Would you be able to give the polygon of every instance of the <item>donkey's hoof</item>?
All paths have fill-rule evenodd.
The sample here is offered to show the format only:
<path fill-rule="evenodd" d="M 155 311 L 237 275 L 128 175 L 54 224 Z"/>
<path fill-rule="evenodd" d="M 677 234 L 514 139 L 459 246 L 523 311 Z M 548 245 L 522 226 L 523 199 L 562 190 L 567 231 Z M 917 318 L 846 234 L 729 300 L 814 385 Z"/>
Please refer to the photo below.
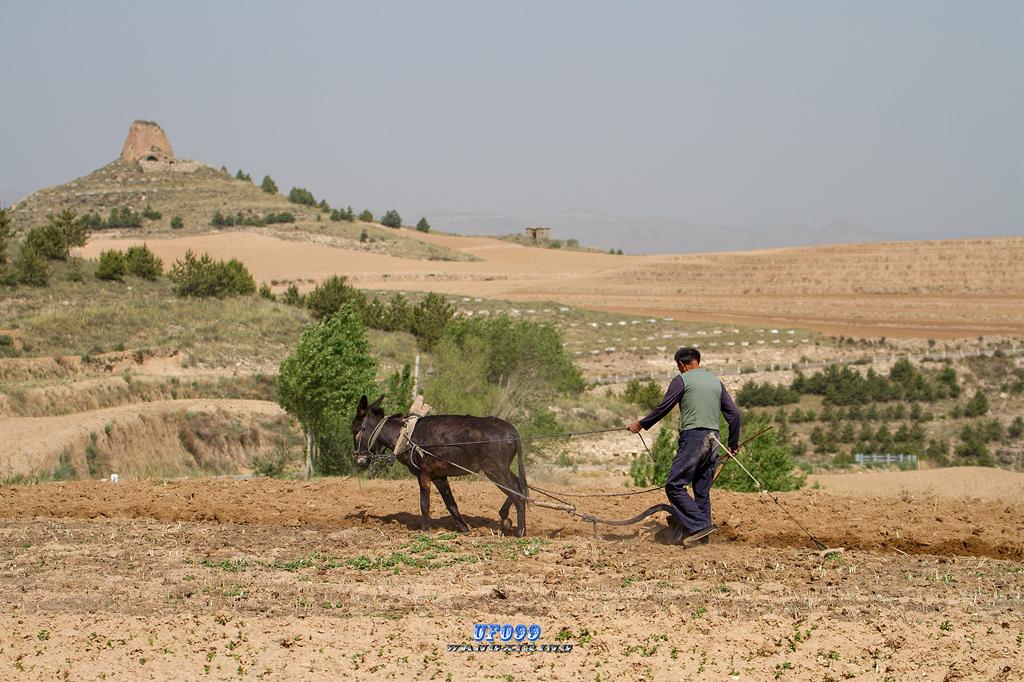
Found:
<path fill-rule="evenodd" d="M 501 518 L 501 526 L 502 530 L 507 532 L 511 532 L 513 526 L 511 520 L 508 516 L 506 516 Z"/>

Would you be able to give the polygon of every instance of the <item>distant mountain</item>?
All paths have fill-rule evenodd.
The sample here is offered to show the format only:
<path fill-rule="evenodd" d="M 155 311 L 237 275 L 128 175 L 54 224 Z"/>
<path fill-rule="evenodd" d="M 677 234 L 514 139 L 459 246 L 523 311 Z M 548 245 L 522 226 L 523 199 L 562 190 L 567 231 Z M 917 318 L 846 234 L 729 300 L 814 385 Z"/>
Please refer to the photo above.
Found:
<path fill-rule="evenodd" d="M 450 211 L 407 211 L 410 215 L 425 214 L 435 228 L 449 232 L 492 236 L 522 232 L 525 227 L 541 225 L 552 228 L 552 239 L 578 239 L 583 245 L 606 249 L 621 249 L 627 253 L 685 253 L 740 250 L 833 243 L 867 242 L 893 239 L 899 236 L 875 232 L 850 219 L 837 219 L 824 228 L 811 228 L 800 224 L 740 226 L 703 224 L 661 217 L 628 218 L 589 209 L 573 209 L 559 212 L 512 214 Z"/>

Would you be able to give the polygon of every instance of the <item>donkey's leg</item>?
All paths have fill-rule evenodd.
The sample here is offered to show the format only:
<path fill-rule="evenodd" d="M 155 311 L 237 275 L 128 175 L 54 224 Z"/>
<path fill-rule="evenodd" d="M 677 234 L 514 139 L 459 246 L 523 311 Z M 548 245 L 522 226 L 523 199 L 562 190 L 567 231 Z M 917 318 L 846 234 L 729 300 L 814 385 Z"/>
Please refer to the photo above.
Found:
<path fill-rule="evenodd" d="M 460 532 L 468 532 L 469 528 L 459 512 L 456 502 L 447 479 L 443 477 L 433 478 L 433 483 L 437 488 L 443 499 L 447 508 Z"/>
<path fill-rule="evenodd" d="M 505 527 L 505 520 L 508 516 L 509 506 L 514 503 L 517 511 L 517 536 L 522 537 L 525 532 L 525 509 L 526 505 L 518 478 L 507 468 L 489 467 L 485 471 L 486 475 L 507 494 L 506 500 L 499 512 L 503 522 L 501 526 Z"/>
<path fill-rule="evenodd" d="M 511 530 L 511 522 L 509 519 L 509 510 L 514 503 L 513 496 L 508 495 L 499 511 L 499 516 L 501 521 L 501 525 L 504 530 L 509 531 Z"/>
<path fill-rule="evenodd" d="M 421 530 L 425 531 L 429 530 L 430 524 L 430 479 L 421 472 L 418 478 L 420 493 L 421 521 Z"/>

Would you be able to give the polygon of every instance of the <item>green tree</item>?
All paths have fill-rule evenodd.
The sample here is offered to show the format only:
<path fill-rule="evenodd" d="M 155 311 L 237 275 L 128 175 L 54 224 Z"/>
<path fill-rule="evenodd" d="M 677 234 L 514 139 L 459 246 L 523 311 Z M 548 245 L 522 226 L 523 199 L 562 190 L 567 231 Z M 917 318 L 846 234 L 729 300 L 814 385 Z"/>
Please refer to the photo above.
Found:
<path fill-rule="evenodd" d="M 5 264 L 7 260 L 8 243 L 13 235 L 13 230 L 11 226 L 10 209 L 6 208 L 0 207 L 0 264 Z"/>
<path fill-rule="evenodd" d="M 278 192 L 278 188 L 276 184 L 269 175 L 265 175 L 262 181 L 261 186 L 262 191 L 269 194 L 275 194 Z"/>
<path fill-rule="evenodd" d="M 677 432 L 667 424 L 660 430 L 651 447 L 651 457 L 645 453 L 633 459 L 630 468 L 630 475 L 634 485 L 641 487 L 664 486 L 677 451 Z"/>
<path fill-rule="evenodd" d="M 380 222 L 383 226 L 394 228 L 400 228 L 402 223 L 400 215 L 394 209 L 390 209 L 385 213 Z"/>
<path fill-rule="evenodd" d="M 41 287 L 46 286 L 49 280 L 49 268 L 45 258 L 34 249 L 29 247 L 26 242 L 23 242 L 16 258 L 13 263 L 14 279 L 19 283 L 31 286 Z"/>
<path fill-rule="evenodd" d="M 94 273 L 97 279 L 113 281 L 122 281 L 127 271 L 127 267 L 125 257 L 121 251 L 115 250 L 107 250 L 100 254 L 98 265 Z"/>
<path fill-rule="evenodd" d="M 364 222 L 373 222 L 374 218 L 372 213 L 368 210 L 363 210 L 358 217 L 359 221 Z"/>
<path fill-rule="evenodd" d="M 429 351 L 436 345 L 445 329 L 454 316 L 455 308 L 441 295 L 431 292 L 426 295 L 420 302 L 413 307 L 410 331 L 416 336 L 418 345 L 422 350 Z"/>
<path fill-rule="evenodd" d="M 61 227 L 51 221 L 43 225 L 32 228 L 27 231 L 23 244 L 23 249 L 31 250 L 41 257 L 52 260 L 61 260 L 67 258 L 68 248 L 66 239 Z"/>
<path fill-rule="evenodd" d="M 348 427 L 360 396 L 374 393 L 378 365 L 372 354 L 359 311 L 353 305 L 345 305 L 335 313 L 306 329 L 295 349 L 282 363 L 277 381 L 278 403 L 299 422 L 312 441 L 321 447 L 322 458 L 314 464 L 319 473 L 343 473 L 351 471 L 352 438 Z"/>
<path fill-rule="evenodd" d="M 416 230 L 422 232 L 426 233 L 430 232 L 431 227 L 429 223 L 425 217 L 421 217 L 416 226 Z"/>
<path fill-rule="evenodd" d="M 381 317 L 381 328 L 387 331 L 411 331 L 413 318 L 412 309 L 405 296 L 398 292 L 391 294 Z"/>
<path fill-rule="evenodd" d="M 290 284 L 284 293 L 281 297 L 281 302 L 288 305 L 299 306 L 305 306 L 305 296 L 301 294 L 295 284 Z"/>
<path fill-rule="evenodd" d="M 249 182 L 251 183 L 251 176 L 243 171 L 242 169 L 239 169 L 236 174 L 235 178 L 238 180 Z"/>
<path fill-rule="evenodd" d="M 347 284 L 345 276 L 334 276 L 317 285 L 308 295 L 306 299 L 306 304 L 312 315 L 317 319 L 322 319 L 337 313 L 345 304 L 351 304 L 360 314 L 365 324 L 365 313 L 367 304 L 365 295 L 359 290 Z"/>
<path fill-rule="evenodd" d="M 59 230 L 63 237 L 65 249 L 64 260 L 70 259 L 70 248 L 84 247 L 88 239 L 89 233 L 87 226 L 79 217 L 75 211 L 70 209 L 64 209 L 51 219 L 51 223 Z"/>
<path fill-rule="evenodd" d="M 153 282 L 162 275 L 163 262 L 144 244 L 129 247 L 125 253 L 125 262 L 128 273 Z"/>
<path fill-rule="evenodd" d="M 134 212 L 127 206 L 118 207 L 112 208 L 106 220 L 106 227 L 111 228 L 134 228 L 141 227 L 142 218 L 141 214 Z"/>
<path fill-rule="evenodd" d="M 304 188 L 293 187 L 288 196 L 288 200 L 293 203 L 294 203 L 316 207 L 317 203 L 313 194 Z"/>

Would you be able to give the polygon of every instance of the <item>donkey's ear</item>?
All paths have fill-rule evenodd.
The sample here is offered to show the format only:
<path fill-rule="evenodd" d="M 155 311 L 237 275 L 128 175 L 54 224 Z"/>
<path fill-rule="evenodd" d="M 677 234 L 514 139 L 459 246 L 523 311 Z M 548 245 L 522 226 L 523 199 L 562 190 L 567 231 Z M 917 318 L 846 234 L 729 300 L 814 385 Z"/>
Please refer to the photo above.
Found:
<path fill-rule="evenodd" d="M 368 408 L 368 400 L 365 394 L 361 396 L 361 397 L 357 407 L 357 415 L 361 415 L 365 414 Z"/>
<path fill-rule="evenodd" d="M 382 408 L 382 403 L 386 396 L 382 395 L 370 405 L 371 410 L 372 409 L 378 410 Z"/>

